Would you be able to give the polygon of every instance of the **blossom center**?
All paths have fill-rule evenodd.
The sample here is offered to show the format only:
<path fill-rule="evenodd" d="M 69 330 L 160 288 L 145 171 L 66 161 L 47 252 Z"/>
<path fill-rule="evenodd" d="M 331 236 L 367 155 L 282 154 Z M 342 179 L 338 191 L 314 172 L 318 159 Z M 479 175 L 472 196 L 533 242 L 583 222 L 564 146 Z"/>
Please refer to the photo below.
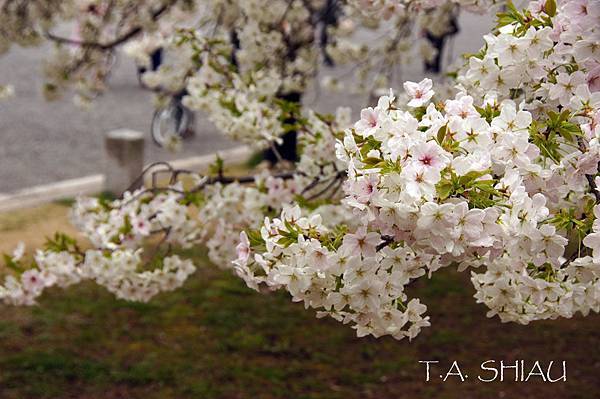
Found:
<path fill-rule="evenodd" d="M 418 160 L 424 165 L 431 166 L 433 162 L 433 158 L 431 155 L 427 154 L 425 155 L 424 155 Z"/>

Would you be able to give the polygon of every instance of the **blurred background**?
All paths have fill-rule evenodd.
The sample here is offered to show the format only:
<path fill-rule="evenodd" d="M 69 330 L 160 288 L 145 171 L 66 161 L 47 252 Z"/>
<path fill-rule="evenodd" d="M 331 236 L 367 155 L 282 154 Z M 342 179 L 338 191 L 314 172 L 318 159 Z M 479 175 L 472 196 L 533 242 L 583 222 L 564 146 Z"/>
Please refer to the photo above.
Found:
<path fill-rule="evenodd" d="M 87 111 L 76 106 L 70 96 L 51 102 L 45 100 L 42 94 L 43 78 L 43 60 L 49 56 L 52 50 L 50 44 L 43 47 L 24 49 L 15 46 L 9 53 L 0 58 L 0 73 L 3 81 L 14 84 L 16 95 L 0 105 L 0 194 L 32 186 L 99 173 L 104 163 L 103 139 L 105 133 L 113 129 L 126 128 L 142 132 L 147 135 L 145 156 L 147 163 L 212 153 L 236 145 L 219 134 L 213 126 L 200 114 L 196 116 L 196 137 L 185 142 L 181 151 L 174 154 L 154 145 L 150 137 L 150 127 L 155 108 L 152 93 L 139 86 L 136 64 L 121 52 L 117 54 L 114 70 L 110 75 L 108 91 L 95 100 Z M 475 52 L 484 44 L 481 38 L 493 25 L 493 17 L 462 13 L 459 22 L 461 31 L 446 48 L 443 60 L 453 59 L 466 52 Z M 356 116 L 361 109 L 369 104 L 366 96 L 356 96 L 341 92 L 335 93 L 312 89 L 304 97 L 304 103 L 324 113 L 333 111 L 339 106 L 351 106 Z M 423 66 L 418 62 L 403 70 L 403 78 L 409 80 L 419 80 L 424 77 Z M 322 71 L 328 75 L 344 75 L 344 69 L 331 69 Z"/>

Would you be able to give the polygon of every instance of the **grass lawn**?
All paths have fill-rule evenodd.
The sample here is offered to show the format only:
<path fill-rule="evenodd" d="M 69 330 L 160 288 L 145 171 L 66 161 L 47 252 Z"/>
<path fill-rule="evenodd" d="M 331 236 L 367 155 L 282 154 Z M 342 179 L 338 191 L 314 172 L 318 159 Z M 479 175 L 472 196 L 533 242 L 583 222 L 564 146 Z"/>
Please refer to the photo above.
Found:
<path fill-rule="evenodd" d="M 315 398 L 388 398 L 393 399 L 450 398 L 600 398 L 600 316 L 534 323 L 529 326 L 503 324 L 497 319 L 486 319 L 485 307 L 475 304 L 468 276 L 448 270 L 435 274 L 432 280 L 419 281 L 412 290 L 428 304 L 433 326 L 427 329 L 411 343 L 390 339 L 356 338 L 353 330 L 332 320 L 317 320 L 313 312 L 291 302 L 285 293 L 260 294 L 246 288 L 242 281 L 209 265 L 203 252 L 193 253 L 201 270 L 177 292 L 161 295 L 146 305 L 119 301 L 102 289 L 92 284 L 84 284 L 65 290 L 53 290 L 42 296 L 39 306 L 28 308 L 2 307 L 0 326 L 0 398 L 161 398 L 283 398 L 288 399 Z M 480 363 L 488 359 L 536 361 L 567 360 L 567 383 L 509 382 L 484 383 L 476 381 Z M 32 244 L 41 242 L 44 235 L 65 226 L 66 206 L 56 204 L 0 217 L 0 249 L 7 250 L 21 238 Z M 444 383 L 439 380 L 442 369 L 434 369 L 432 382 L 425 382 L 425 368 L 417 360 L 442 360 L 446 373 L 452 360 L 457 360 L 463 372 L 471 377 L 462 384 L 454 376 Z"/>

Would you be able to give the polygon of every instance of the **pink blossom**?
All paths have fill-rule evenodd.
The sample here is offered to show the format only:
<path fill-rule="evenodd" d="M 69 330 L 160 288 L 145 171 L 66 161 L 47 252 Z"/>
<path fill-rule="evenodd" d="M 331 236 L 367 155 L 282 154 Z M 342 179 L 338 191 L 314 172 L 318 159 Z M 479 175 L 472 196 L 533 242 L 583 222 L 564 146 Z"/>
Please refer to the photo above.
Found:
<path fill-rule="evenodd" d="M 374 134 L 380 126 L 379 117 L 379 111 L 370 107 L 361 111 L 361 119 L 355 124 L 355 128 L 358 134 L 362 135 L 363 137 L 367 137 Z"/>
<path fill-rule="evenodd" d="M 434 142 L 430 141 L 425 143 L 417 145 L 411 150 L 413 159 L 416 160 L 417 165 L 422 168 L 430 168 L 440 170 L 444 168 L 448 163 L 448 158 L 445 153 L 445 151 Z"/>
<path fill-rule="evenodd" d="M 470 117 L 479 117 L 479 114 L 473 105 L 473 98 L 470 96 L 463 96 L 458 99 L 446 101 L 445 106 L 446 113 L 449 115 L 457 116 L 463 119 Z"/>
<path fill-rule="evenodd" d="M 141 216 L 137 216 L 131 219 L 131 221 L 133 230 L 136 235 L 146 236 L 150 235 L 150 224 L 147 219 Z"/>
<path fill-rule="evenodd" d="M 31 269 L 26 271 L 22 274 L 21 279 L 24 289 L 29 292 L 34 293 L 38 293 L 42 291 L 45 286 L 44 278 L 41 274 L 38 269 Z"/>
<path fill-rule="evenodd" d="M 361 179 L 360 179 L 353 184 L 352 190 L 356 195 L 357 200 L 362 203 L 368 202 L 377 191 L 377 185 L 379 182 L 379 177 L 375 174 L 371 174 Z"/>
<path fill-rule="evenodd" d="M 250 244 L 246 232 L 242 231 L 240 234 L 240 243 L 236 246 L 237 258 L 238 262 L 242 265 L 246 265 L 248 261 L 251 249 L 250 248 Z"/>
<path fill-rule="evenodd" d="M 350 254 L 355 256 L 360 255 L 364 257 L 373 257 L 376 253 L 376 248 L 379 243 L 381 243 L 381 238 L 379 234 L 374 232 L 367 233 L 365 228 L 361 228 L 354 234 L 347 234 L 343 240 L 343 246 Z"/>
<path fill-rule="evenodd" d="M 411 98 L 407 105 L 411 107 L 420 107 L 424 105 L 429 102 L 435 93 L 432 89 L 433 84 L 431 79 L 425 77 L 421 82 L 417 83 L 408 81 L 404 83 L 404 88 L 406 92 Z"/>
<path fill-rule="evenodd" d="M 600 64 L 598 64 L 598 65 L 589 71 L 586 77 L 586 81 L 588 85 L 591 92 L 595 92 L 600 91 Z"/>

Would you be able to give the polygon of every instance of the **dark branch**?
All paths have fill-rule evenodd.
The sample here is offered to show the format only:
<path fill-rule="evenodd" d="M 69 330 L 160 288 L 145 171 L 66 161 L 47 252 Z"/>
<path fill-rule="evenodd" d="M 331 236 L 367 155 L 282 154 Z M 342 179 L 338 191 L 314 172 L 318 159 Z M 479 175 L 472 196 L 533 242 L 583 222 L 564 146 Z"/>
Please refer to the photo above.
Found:
<path fill-rule="evenodd" d="M 383 241 L 383 242 L 379 244 L 376 248 L 377 251 L 379 251 L 383 249 L 388 246 L 394 242 L 394 238 L 393 236 L 383 235 L 381 237 Z"/>
<path fill-rule="evenodd" d="M 89 48 L 94 48 L 100 50 L 109 50 L 129 40 L 143 31 L 143 27 L 138 25 L 123 35 L 109 42 L 104 43 L 89 41 L 80 41 L 66 38 L 55 35 L 47 31 L 43 34 L 50 40 L 63 44 L 67 44 Z M 152 20 L 155 21 L 161 17 L 176 1 L 172 1 L 162 6 L 152 14 Z"/>
<path fill-rule="evenodd" d="M 596 184 L 594 175 L 586 175 L 586 178 L 590 187 L 590 188 L 596 199 L 596 203 L 600 205 L 600 193 Z M 600 164 L 599 162 L 597 169 L 598 170 L 600 170 Z"/>
<path fill-rule="evenodd" d="M 600 193 L 597 186 L 595 182 L 595 177 L 597 173 L 594 175 L 590 175 L 586 174 L 585 176 L 587 180 L 590 187 L 591 193 L 595 196 L 596 202 L 600 204 Z M 581 137 L 577 137 L 577 143 L 579 148 L 582 153 L 586 153 L 587 149 L 586 145 Z M 596 172 L 600 172 L 600 162 L 599 162 L 596 169 Z"/>

